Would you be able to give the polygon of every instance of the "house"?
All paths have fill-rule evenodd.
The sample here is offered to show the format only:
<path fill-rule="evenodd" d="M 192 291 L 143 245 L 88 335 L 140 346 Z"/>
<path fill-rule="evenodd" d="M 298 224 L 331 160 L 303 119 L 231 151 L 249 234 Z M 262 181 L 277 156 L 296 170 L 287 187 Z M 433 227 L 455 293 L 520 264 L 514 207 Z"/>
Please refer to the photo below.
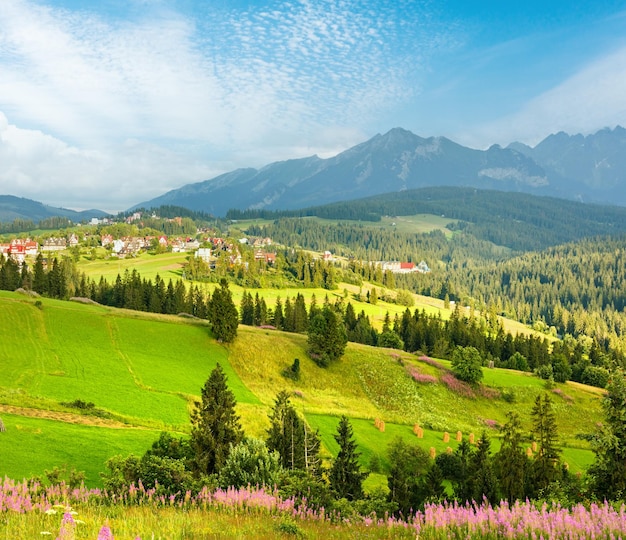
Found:
<path fill-rule="evenodd" d="M 262 260 L 267 264 L 272 266 L 275 264 L 276 260 L 276 253 L 270 253 L 264 252 L 261 250 L 256 250 L 254 256 L 255 260 L 259 261 Z"/>
<path fill-rule="evenodd" d="M 9 248 L 7 252 L 8 257 L 9 257 L 20 265 L 24 263 L 26 255 L 25 249 L 26 241 L 22 239 L 13 239 L 9 245 Z"/>
<path fill-rule="evenodd" d="M 27 239 L 25 243 L 25 255 L 28 256 L 37 256 L 37 255 L 39 251 L 39 244 L 35 241 L 33 241 L 29 239 Z"/>
<path fill-rule="evenodd" d="M 111 234 L 101 235 L 101 245 L 104 247 L 109 246 L 107 245 L 113 244 L 114 240 L 112 235 Z"/>
<path fill-rule="evenodd" d="M 208 264 L 210 262 L 211 258 L 211 249 L 209 248 L 199 248 L 195 253 L 195 257 L 200 259 L 204 262 Z"/>
<path fill-rule="evenodd" d="M 431 272 L 427 264 L 423 261 L 417 265 L 412 262 L 388 261 L 385 261 L 378 263 L 383 271 L 390 271 L 393 273 L 403 274 L 408 273 L 426 273 Z"/>
<path fill-rule="evenodd" d="M 185 250 L 190 251 L 196 250 L 200 247 L 200 243 L 197 239 L 187 238 L 185 242 Z"/>
<path fill-rule="evenodd" d="M 112 251 L 114 254 L 118 255 L 124 250 L 125 246 L 125 242 L 121 239 L 117 239 L 112 242 L 113 246 Z"/>
<path fill-rule="evenodd" d="M 10 243 L 2 243 L 4 244 L 0 244 L 0 256 L 7 257 L 8 257 L 10 247 Z"/>
<path fill-rule="evenodd" d="M 64 238 L 58 238 L 52 237 L 45 240 L 41 251 L 48 252 L 53 252 L 65 250 L 67 247 L 67 240 Z"/>
<path fill-rule="evenodd" d="M 159 245 L 163 247 L 167 247 L 168 245 L 168 241 L 167 236 L 161 235 L 158 239 Z"/>
<path fill-rule="evenodd" d="M 79 240 L 76 234 L 72 233 L 69 237 L 68 240 L 69 247 L 75 247 L 79 244 Z"/>

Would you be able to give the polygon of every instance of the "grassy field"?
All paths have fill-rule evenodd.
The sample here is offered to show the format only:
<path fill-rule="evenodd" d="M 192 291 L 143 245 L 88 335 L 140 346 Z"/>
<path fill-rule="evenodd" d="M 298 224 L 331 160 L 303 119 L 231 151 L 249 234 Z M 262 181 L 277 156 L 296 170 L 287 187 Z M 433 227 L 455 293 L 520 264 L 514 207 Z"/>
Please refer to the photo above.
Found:
<path fill-rule="evenodd" d="M 536 396 L 546 391 L 542 381 L 527 374 L 485 368 L 485 391 L 466 398 L 440 384 L 416 383 L 409 374 L 409 369 L 438 378 L 444 374 L 447 362 L 433 365 L 405 352 L 349 344 L 344 358 L 323 370 L 306 357 L 306 336 L 240 326 L 237 340 L 226 347 L 215 342 L 204 322 L 42 298 L 40 309 L 32 298 L 16 293 L 0 292 L 0 415 L 8 429 L 0 435 L 3 451 L 0 474 L 17 478 L 65 464 L 88 473 L 88 479 L 96 484 L 106 458 L 114 454 L 142 453 L 157 436 L 159 430 L 189 433 L 189 410 L 213 367 L 220 361 L 226 372 L 247 434 L 263 438 L 268 425 L 267 413 L 282 388 L 293 393 L 293 404 L 321 434 L 326 458 L 337 450 L 333 437 L 340 415 L 350 417 L 365 467 L 376 454 L 385 467 L 387 446 L 396 435 L 441 452 L 456 445 L 455 434 L 460 430 L 464 437 L 487 430 L 492 438 L 494 451 L 499 447 L 497 425 L 505 423 L 507 410 L 519 411 L 525 428 L 530 431 L 530 411 Z M 565 459 L 574 470 L 582 470 L 594 458 L 586 442 L 576 435 L 591 432 L 601 417 L 599 391 L 581 385 L 565 384 L 551 390 Z M 282 377 L 281 372 L 297 358 L 301 360 L 301 379 L 297 382 Z M 97 415 L 87 415 L 63 404 L 77 400 L 94 403 Z M 417 439 L 412 430 L 415 423 L 424 428 L 424 439 Z M 384 477 L 372 475 L 371 486 L 384 484 Z M 387 424 L 382 432 L 373 426 L 377 417 Z M 450 434 L 450 442 L 443 441 L 445 431 Z M 32 453 L 19 452 L 28 446 Z"/>
<path fill-rule="evenodd" d="M 381 300 L 375 305 L 360 300 L 359 295 L 365 296 L 375 287 L 379 296 L 395 296 L 395 292 L 376 284 L 366 282 L 361 286 L 344 283 L 339 283 L 337 289 L 331 291 L 321 288 L 300 288 L 296 287 L 249 289 L 230 284 L 234 302 L 239 306 L 245 290 L 254 296 L 258 293 L 265 301 L 268 307 L 273 309 L 279 297 L 283 303 L 287 297 L 292 299 L 302 293 L 308 306 L 314 295 L 319 305 L 327 295 L 332 303 L 340 297 L 352 303 L 357 315 L 362 310 L 369 316 L 374 326 L 380 330 L 386 313 L 393 319 L 396 315 L 400 316 L 407 310 L 405 306 Z M 183 268 L 189 253 L 171 253 L 155 254 L 143 253 L 136 257 L 121 259 L 112 258 L 93 261 L 82 258 L 79 263 L 79 269 L 92 279 L 98 281 L 101 275 L 110 282 L 114 281 L 118 274 L 123 275 L 126 270 L 136 269 L 143 278 L 154 280 L 157 274 L 167 282 L 170 278 L 174 281 L 181 279 L 183 274 Z M 445 308 L 442 300 L 413 293 L 414 305 L 409 308 L 423 310 L 430 315 L 440 315 L 445 320 L 449 318 L 452 311 Z M 539 334 L 523 324 L 503 317 L 499 317 L 506 331 L 512 333 Z M 192 282 L 210 293 L 217 285 L 213 283 Z M 407 220 L 416 219 L 416 224 L 425 227 L 429 221 L 420 221 L 418 216 L 408 216 Z M 434 216 L 424 216 L 435 220 L 450 221 Z M 189 280 L 186 285 L 193 284 Z"/>
<path fill-rule="evenodd" d="M 455 223 L 459 220 L 428 214 L 418 214 L 410 216 L 383 216 L 380 221 L 376 222 L 355 220 L 348 220 L 326 219 L 312 216 L 303 218 L 302 219 L 328 225 L 332 225 L 338 223 L 350 225 L 358 225 L 373 229 L 386 229 L 393 228 L 403 233 L 414 234 L 428 233 L 437 230 L 441 230 L 447 236 L 451 236 L 452 232 L 445 227 L 451 223 Z M 273 222 L 274 220 L 253 219 L 255 220 L 241 220 L 231 226 L 232 229 L 238 229 L 244 234 L 251 225 L 262 226 Z"/>
<path fill-rule="evenodd" d="M 84 259 L 80 261 L 79 269 L 93 279 L 99 280 L 101 275 L 110 282 L 114 281 L 118 274 L 122 275 L 126 269 L 136 269 L 143 278 L 154 280 L 157 274 L 166 281 L 170 279 L 175 280 L 182 278 L 182 268 L 189 254 L 187 253 L 171 253 L 155 254 L 143 253 L 138 256 L 121 259 L 116 258 L 102 259 L 91 261 Z"/>

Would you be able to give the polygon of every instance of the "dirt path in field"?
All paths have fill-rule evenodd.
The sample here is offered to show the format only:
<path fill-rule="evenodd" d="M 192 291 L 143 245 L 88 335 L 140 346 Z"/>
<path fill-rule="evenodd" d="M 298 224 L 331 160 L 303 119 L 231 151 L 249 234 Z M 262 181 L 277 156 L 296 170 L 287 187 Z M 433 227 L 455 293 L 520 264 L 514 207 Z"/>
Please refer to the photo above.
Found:
<path fill-rule="evenodd" d="M 148 429 L 138 426 L 133 426 L 114 420 L 65 412 L 20 407 L 0 404 L 0 413 L 5 413 L 28 417 L 39 418 L 77 424 L 116 429 Z"/>

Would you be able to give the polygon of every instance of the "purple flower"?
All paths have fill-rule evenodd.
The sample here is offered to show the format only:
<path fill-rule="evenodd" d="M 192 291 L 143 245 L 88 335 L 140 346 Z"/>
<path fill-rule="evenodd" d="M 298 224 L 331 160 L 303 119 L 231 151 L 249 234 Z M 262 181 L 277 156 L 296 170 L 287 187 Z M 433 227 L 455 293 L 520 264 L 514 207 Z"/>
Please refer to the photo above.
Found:
<path fill-rule="evenodd" d="M 112 540 L 115 538 L 114 537 L 111 530 L 108 526 L 104 525 L 100 530 L 98 535 L 97 540 Z"/>

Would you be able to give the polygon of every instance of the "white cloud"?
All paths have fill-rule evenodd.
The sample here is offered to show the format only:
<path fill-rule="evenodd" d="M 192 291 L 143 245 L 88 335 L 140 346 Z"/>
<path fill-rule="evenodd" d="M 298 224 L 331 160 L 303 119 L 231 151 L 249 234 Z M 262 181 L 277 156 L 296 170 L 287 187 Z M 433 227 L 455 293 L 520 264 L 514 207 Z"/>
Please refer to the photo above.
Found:
<path fill-rule="evenodd" d="M 246 11 L 219 11 L 209 2 L 201 19 L 172 11 L 167 2 L 143 2 L 131 21 L 96 13 L 97 3 L 87 3 L 82 11 L 69 11 L 31 0 L 0 0 L 0 115 L 4 112 L 2 129 L 0 191 L 27 196 L 50 203 L 121 209 L 180 185 L 205 179 L 238 166 L 260 166 L 272 161 L 316 153 L 326 156 L 362 141 L 384 111 L 415 95 L 414 75 L 431 49 L 445 45 L 446 33 L 430 22 L 420 1 L 331 0 L 280 2 Z"/>

